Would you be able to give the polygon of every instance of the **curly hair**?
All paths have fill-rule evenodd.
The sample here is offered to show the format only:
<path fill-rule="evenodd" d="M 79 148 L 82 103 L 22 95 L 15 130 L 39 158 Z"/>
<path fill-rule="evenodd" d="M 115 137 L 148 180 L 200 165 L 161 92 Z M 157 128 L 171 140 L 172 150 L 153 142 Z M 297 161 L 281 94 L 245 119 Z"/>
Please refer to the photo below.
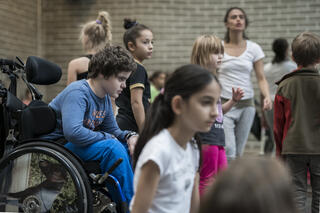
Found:
<path fill-rule="evenodd" d="M 93 56 L 89 63 L 89 69 L 88 78 L 96 78 L 100 73 L 106 78 L 107 78 L 113 75 L 117 76 L 120 72 L 131 72 L 137 69 L 137 66 L 133 58 L 129 52 L 123 48 L 119 46 L 110 46 L 104 48 Z"/>

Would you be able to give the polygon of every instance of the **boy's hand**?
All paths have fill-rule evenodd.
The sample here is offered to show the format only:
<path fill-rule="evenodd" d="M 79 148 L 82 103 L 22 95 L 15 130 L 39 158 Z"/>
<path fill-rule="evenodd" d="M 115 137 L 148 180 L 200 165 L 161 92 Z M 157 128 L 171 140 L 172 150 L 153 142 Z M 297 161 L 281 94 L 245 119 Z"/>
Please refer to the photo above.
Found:
<path fill-rule="evenodd" d="M 241 99 L 244 95 L 244 91 L 240 88 L 234 89 L 236 88 L 232 88 L 232 99 L 235 103 L 241 100 Z"/>
<path fill-rule="evenodd" d="M 135 136 L 131 136 L 127 141 L 128 146 L 129 150 L 131 156 L 133 156 L 134 151 L 135 147 L 136 144 L 138 139 L 138 135 L 133 135 Z"/>
<path fill-rule="evenodd" d="M 263 100 L 263 110 L 271 110 L 272 108 L 272 103 L 270 97 L 268 98 L 269 97 L 265 97 Z"/>

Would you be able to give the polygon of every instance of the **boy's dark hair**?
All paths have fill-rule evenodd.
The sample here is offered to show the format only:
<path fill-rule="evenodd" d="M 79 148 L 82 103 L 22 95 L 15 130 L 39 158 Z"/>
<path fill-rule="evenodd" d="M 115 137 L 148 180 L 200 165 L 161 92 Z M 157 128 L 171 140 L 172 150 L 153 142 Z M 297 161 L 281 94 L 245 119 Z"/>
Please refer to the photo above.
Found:
<path fill-rule="evenodd" d="M 132 42 L 135 46 L 136 44 L 136 40 L 139 36 L 140 38 L 140 32 L 144 30 L 150 30 L 151 32 L 151 29 L 146 26 L 142 24 L 140 24 L 135 20 L 133 20 L 126 18 L 124 20 L 124 25 L 123 25 L 126 30 L 125 34 L 124 32 L 123 41 L 125 46 L 127 50 L 129 50 L 128 45 L 129 42 Z"/>
<path fill-rule="evenodd" d="M 287 52 L 289 45 L 286 39 L 282 38 L 278 38 L 274 40 L 272 45 L 272 49 L 275 54 L 275 55 L 272 61 L 272 64 L 276 63 L 280 63 L 286 60 L 287 56 Z"/>
<path fill-rule="evenodd" d="M 293 59 L 297 64 L 299 66 L 306 67 L 310 65 L 312 65 L 318 62 L 319 62 L 320 56 L 320 38 L 317 34 L 309 32 L 304 32 L 295 37 L 295 38 L 292 43 L 292 53 Z"/>
<path fill-rule="evenodd" d="M 224 18 L 224 22 L 226 25 L 228 18 L 229 14 L 232 10 L 236 9 L 241 11 L 243 13 L 245 20 L 245 27 L 246 29 L 249 25 L 249 20 L 247 15 L 244 10 L 245 9 L 243 9 L 239 7 L 232 7 L 228 8 L 225 14 Z M 227 32 L 225 34 L 224 40 L 226 43 L 230 42 L 229 29 L 227 29 Z M 246 35 L 244 31 L 243 34 L 243 38 L 247 40 L 248 39 L 249 39 Z"/>
<path fill-rule="evenodd" d="M 119 46 L 109 46 L 111 47 L 106 47 L 94 55 L 91 59 L 89 63 L 89 69 L 88 78 L 96 78 L 100 73 L 106 78 L 107 78 L 113 75 L 117 76 L 120 72 L 131 72 L 135 70 L 136 70 L 137 66 L 132 56 L 128 51 L 123 48 Z"/>
<path fill-rule="evenodd" d="M 173 98 L 178 95 L 182 97 L 184 100 L 188 100 L 192 95 L 200 91 L 213 81 L 220 85 L 217 78 L 209 71 L 205 69 L 198 65 L 193 65 L 189 64 L 181 67 L 176 70 L 170 75 L 165 83 L 164 90 L 163 94 L 161 93 L 157 96 L 149 109 L 147 113 L 145 122 L 144 127 L 138 139 L 135 149 L 133 159 L 134 157 L 134 168 L 143 148 L 148 141 L 162 130 L 171 126 L 174 120 L 175 115 L 171 107 L 171 102 Z M 196 135 L 196 140 L 198 144 L 199 149 L 201 149 L 200 142 Z"/>

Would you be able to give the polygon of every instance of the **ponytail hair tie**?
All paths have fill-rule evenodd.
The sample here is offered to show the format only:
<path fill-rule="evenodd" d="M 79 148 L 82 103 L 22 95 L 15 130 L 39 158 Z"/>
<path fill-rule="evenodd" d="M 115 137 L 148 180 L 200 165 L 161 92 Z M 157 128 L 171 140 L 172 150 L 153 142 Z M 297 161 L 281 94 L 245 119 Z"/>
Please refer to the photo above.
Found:
<path fill-rule="evenodd" d="M 124 28 L 128 30 L 129 29 L 139 24 L 137 21 L 132 21 L 128 20 L 126 23 L 125 21 Z"/>
<path fill-rule="evenodd" d="M 98 24 L 102 24 L 103 23 L 99 20 L 96 20 L 97 25 Z"/>

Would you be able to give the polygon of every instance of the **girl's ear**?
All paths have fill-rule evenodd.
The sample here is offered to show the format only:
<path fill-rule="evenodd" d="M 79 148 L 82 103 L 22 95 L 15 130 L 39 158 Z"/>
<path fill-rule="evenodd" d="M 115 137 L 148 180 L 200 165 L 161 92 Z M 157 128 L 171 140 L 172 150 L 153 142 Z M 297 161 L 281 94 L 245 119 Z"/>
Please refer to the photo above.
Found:
<path fill-rule="evenodd" d="M 136 48 L 135 44 L 133 42 L 129 41 L 128 44 L 128 48 L 130 52 L 134 52 Z"/>
<path fill-rule="evenodd" d="M 179 115 L 182 113 L 183 101 L 182 97 L 179 95 L 177 95 L 173 97 L 171 103 L 171 107 L 174 113 L 174 114 Z"/>

